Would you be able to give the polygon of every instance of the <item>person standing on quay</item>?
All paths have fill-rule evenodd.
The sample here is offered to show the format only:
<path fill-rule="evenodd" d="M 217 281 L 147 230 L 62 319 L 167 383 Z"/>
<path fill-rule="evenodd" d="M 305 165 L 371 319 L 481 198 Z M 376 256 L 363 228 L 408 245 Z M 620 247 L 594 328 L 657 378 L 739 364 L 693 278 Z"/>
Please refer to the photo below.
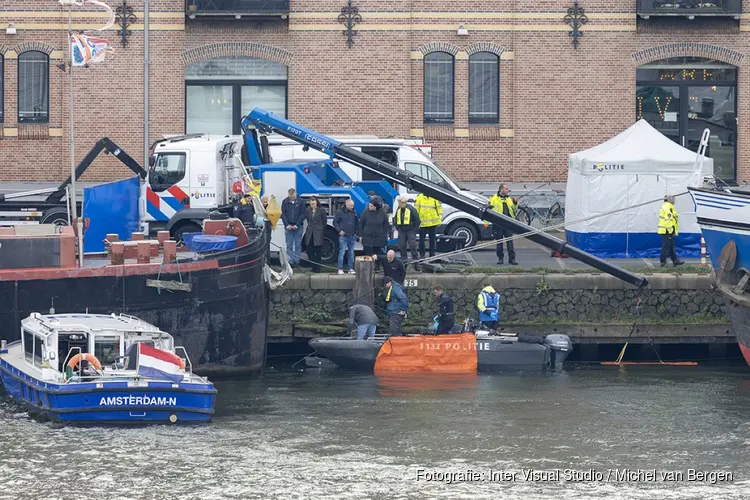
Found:
<path fill-rule="evenodd" d="M 387 236 L 389 224 L 387 215 L 383 209 L 383 201 L 378 197 L 373 197 L 370 201 L 367 208 L 362 214 L 360 218 L 360 234 L 362 241 L 364 255 L 383 255 L 383 248 L 387 242 Z"/>
<path fill-rule="evenodd" d="M 678 215 L 674 206 L 675 196 L 664 196 L 664 202 L 660 210 L 658 232 L 662 239 L 662 247 L 660 257 L 661 267 L 666 267 L 667 258 L 671 257 L 674 268 L 684 264 L 684 262 L 679 260 L 676 254 L 676 247 L 675 238 L 678 234 Z"/>
<path fill-rule="evenodd" d="M 508 196 L 510 190 L 507 184 L 501 184 L 497 193 L 490 198 L 489 202 L 494 211 L 514 219 L 517 206 L 518 200 Z M 514 234 L 509 230 L 493 224 L 493 236 L 496 240 L 510 237 Z M 518 265 L 515 259 L 516 256 L 513 241 L 510 239 L 507 243 L 508 254 L 509 258 L 508 263 L 511 265 Z M 502 265 L 504 261 L 503 242 L 497 243 L 496 252 L 498 259 L 498 264 Z"/>
<path fill-rule="evenodd" d="M 349 274 L 355 274 L 354 265 L 354 248 L 357 238 L 359 219 L 354 209 L 354 201 L 348 198 L 343 209 L 338 211 L 334 219 L 333 224 L 335 229 L 339 235 L 338 274 L 344 274 L 343 268 L 344 260 L 344 256 L 348 254 Z"/>
<path fill-rule="evenodd" d="M 300 265 L 300 257 L 303 234 L 302 227 L 306 217 L 306 212 L 304 203 L 298 199 L 295 188 L 288 189 L 288 197 L 283 200 L 281 210 L 281 217 L 285 228 L 286 246 L 290 265 L 295 266 Z"/>
<path fill-rule="evenodd" d="M 436 249 L 436 229 L 442 222 L 442 205 L 439 201 L 424 194 L 420 193 L 417 197 L 415 203 L 415 207 L 419 214 L 420 220 L 419 254 L 421 259 L 425 259 L 425 239 L 429 235 L 429 256 L 434 258 Z"/>
<path fill-rule="evenodd" d="M 316 273 L 320 273 L 320 265 L 322 245 L 323 245 L 324 233 L 327 223 L 327 214 L 325 209 L 320 206 L 317 196 L 310 199 L 310 206 L 307 211 L 306 218 L 308 224 L 305 233 L 305 241 L 308 258 L 313 263 L 312 271 Z"/>
<path fill-rule="evenodd" d="M 398 205 L 394 213 L 393 222 L 395 227 L 398 232 L 398 247 L 403 261 L 407 259 L 408 248 L 411 250 L 412 258 L 416 262 L 419 258 L 417 251 L 416 234 L 417 230 L 420 226 L 420 218 L 417 210 L 413 207 L 408 205 L 406 196 L 401 195 L 397 199 Z"/>

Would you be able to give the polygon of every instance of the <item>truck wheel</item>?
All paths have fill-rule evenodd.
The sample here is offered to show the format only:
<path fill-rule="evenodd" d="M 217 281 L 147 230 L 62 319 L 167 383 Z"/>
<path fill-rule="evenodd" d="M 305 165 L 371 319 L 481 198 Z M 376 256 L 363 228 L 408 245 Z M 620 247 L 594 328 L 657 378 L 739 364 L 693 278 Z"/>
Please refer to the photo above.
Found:
<path fill-rule="evenodd" d="M 175 229 L 174 227 L 172 230 L 172 239 L 177 242 L 177 247 L 184 247 L 185 245 L 183 237 L 184 233 L 197 232 L 202 232 L 202 227 L 194 223 L 187 223 L 180 225 Z"/>
<path fill-rule="evenodd" d="M 321 250 L 321 264 L 331 266 L 337 266 L 339 247 L 339 242 L 338 235 L 333 228 L 325 228 L 323 244 Z"/>
<path fill-rule="evenodd" d="M 474 225 L 469 222 L 459 221 L 451 225 L 446 234 L 453 236 L 460 236 L 464 238 L 465 242 L 465 248 L 475 246 L 478 240 L 478 231 Z"/>
<path fill-rule="evenodd" d="M 41 220 L 41 224 L 52 224 L 58 226 L 68 226 L 68 215 L 66 210 L 55 209 L 45 213 Z"/>

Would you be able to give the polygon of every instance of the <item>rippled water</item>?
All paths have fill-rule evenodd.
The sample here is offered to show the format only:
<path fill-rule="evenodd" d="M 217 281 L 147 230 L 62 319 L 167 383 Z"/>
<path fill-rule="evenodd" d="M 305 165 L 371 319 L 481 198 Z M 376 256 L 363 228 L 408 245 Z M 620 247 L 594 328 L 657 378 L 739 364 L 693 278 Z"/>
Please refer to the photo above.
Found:
<path fill-rule="evenodd" d="M 157 499 L 468 498 L 673 499 L 691 498 L 750 499 L 750 372 L 747 368 L 599 367 L 575 368 L 562 374 L 487 375 L 466 377 L 386 377 L 308 372 L 304 374 L 279 373 L 243 382 L 220 383 L 216 417 L 210 425 L 197 427 L 77 428 L 33 421 L 4 395 L 0 400 L 0 499 Z M 471 469 L 483 480 L 466 482 L 426 481 L 428 474 L 465 472 Z M 701 472 L 732 472 L 732 481 L 690 481 L 689 468 Z M 656 469 L 655 481 L 614 480 L 628 468 L 634 476 Z M 524 480 L 529 470 L 558 472 L 561 476 Z M 662 480 L 668 471 L 682 471 L 682 481 Z M 576 473 L 582 481 L 570 481 Z"/>

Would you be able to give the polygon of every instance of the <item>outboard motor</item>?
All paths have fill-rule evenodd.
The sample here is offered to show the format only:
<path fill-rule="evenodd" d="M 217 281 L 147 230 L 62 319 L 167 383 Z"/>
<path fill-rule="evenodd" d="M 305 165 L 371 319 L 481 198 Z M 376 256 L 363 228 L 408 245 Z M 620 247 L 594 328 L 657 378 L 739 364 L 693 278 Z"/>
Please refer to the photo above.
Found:
<path fill-rule="evenodd" d="M 573 349 L 572 340 L 571 342 L 570 337 L 564 334 L 550 334 L 545 337 L 544 342 L 550 349 L 550 366 L 557 369 L 561 369 L 564 362 Z"/>

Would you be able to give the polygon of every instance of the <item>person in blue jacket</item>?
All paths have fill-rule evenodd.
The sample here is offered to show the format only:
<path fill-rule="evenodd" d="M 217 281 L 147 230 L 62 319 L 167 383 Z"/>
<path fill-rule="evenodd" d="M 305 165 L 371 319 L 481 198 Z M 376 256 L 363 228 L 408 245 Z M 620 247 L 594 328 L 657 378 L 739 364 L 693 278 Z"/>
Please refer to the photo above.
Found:
<path fill-rule="evenodd" d="M 389 320 L 389 330 L 390 336 L 401 336 L 401 327 L 403 322 L 407 315 L 408 305 L 408 299 L 400 284 L 394 282 L 391 277 L 387 276 L 384 279 L 386 310 Z"/>

